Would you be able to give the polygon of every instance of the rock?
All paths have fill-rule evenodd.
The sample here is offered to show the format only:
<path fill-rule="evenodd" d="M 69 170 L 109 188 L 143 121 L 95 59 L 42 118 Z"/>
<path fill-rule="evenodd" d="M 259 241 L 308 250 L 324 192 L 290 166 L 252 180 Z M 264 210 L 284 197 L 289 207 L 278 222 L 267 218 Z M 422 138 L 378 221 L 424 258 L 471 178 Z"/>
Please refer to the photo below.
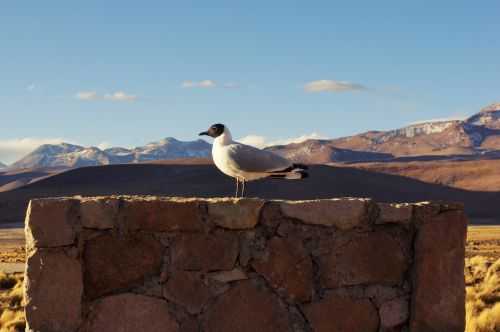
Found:
<path fill-rule="evenodd" d="M 379 307 L 384 303 L 395 299 L 401 296 L 406 294 L 403 290 L 397 287 L 391 287 L 379 285 L 371 285 L 364 287 L 364 297 L 370 298 L 375 305 Z"/>
<path fill-rule="evenodd" d="M 92 304 L 90 308 L 90 313 L 85 326 L 84 332 L 95 332 L 114 331 L 118 332 L 147 331 L 170 332 L 178 332 L 180 328 L 172 315 L 169 311 L 166 301 L 141 295 L 130 293 L 125 293 L 106 297 Z"/>
<path fill-rule="evenodd" d="M 295 242 L 274 236 L 268 243 L 267 253 L 262 257 L 252 262 L 253 268 L 268 281 L 273 288 L 277 289 L 284 288 L 287 298 L 293 301 L 305 302 L 311 299 L 313 291 L 313 277 L 312 262 L 308 254 L 299 241 Z"/>
<path fill-rule="evenodd" d="M 198 314 L 210 298 L 211 294 L 209 288 L 204 284 L 200 273 L 194 272 L 174 271 L 171 277 L 163 288 L 163 294 L 166 299 L 182 306 L 191 314 Z"/>
<path fill-rule="evenodd" d="M 403 204 L 381 203 L 377 203 L 380 210 L 380 214 L 378 219 L 376 220 L 376 224 L 393 223 L 405 224 L 409 224 L 412 220 L 413 206 L 409 204 Z"/>
<path fill-rule="evenodd" d="M 181 323 L 179 332 L 199 332 L 199 324 L 197 320 L 193 318 L 188 318 Z"/>
<path fill-rule="evenodd" d="M 230 271 L 226 271 L 216 272 L 209 274 L 209 278 L 216 281 L 224 283 L 236 281 L 243 280 L 248 278 L 246 274 L 243 270 L 239 268 L 236 268 Z"/>
<path fill-rule="evenodd" d="M 25 292 L 27 327 L 26 331 L 72 332 L 77 330 L 81 323 L 82 299 L 83 292 L 82 269 L 79 261 L 74 258 L 68 257 L 62 249 L 36 249 L 27 259 L 26 279 Z"/>
<path fill-rule="evenodd" d="M 281 210 L 281 201 L 267 201 L 263 207 L 261 212 L 260 219 L 260 223 L 265 226 L 271 229 L 276 229 L 279 225 L 281 221 L 286 220 L 283 216 Z"/>
<path fill-rule="evenodd" d="M 240 234 L 239 241 L 239 255 L 238 260 L 240 265 L 245 267 L 246 266 L 247 266 L 252 257 L 252 249 L 254 244 L 256 233 L 255 235 L 255 231 L 247 231 Z"/>
<path fill-rule="evenodd" d="M 398 284 L 402 282 L 406 271 L 408 267 L 408 259 L 399 242 L 396 238 L 385 232 L 381 231 L 358 234 L 351 235 L 341 243 L 334 243 L 333 248 L 330 253 L 320 256 L 319 260 L 320 264 L 320 277 L 322 285 L 327 288 L 334 288 L 353 285 L 378 283 L 389 284 Z"/>
<path fill-rule="evenodd" d="M 139 199 L 135 198 L 124 200 L 122 211 L 122 218 L 121 222 L 124 228 L 131 230 L 137 230 L 161 232 L 171 232 L 175 231 L 192 232 L 198 232 L 204 229 L 202 202 L 195 199 L 182 199 L 178 198 L 172 199 Z"/>
<path fill-rule="evenodd" d="M 373 304 L 367 299 L 360 299 L 356 300 L 330 294 L 318 302 L 309 304 L 304 306 L 303 310 L 312 327 L 314 332 L 377 332 L 379 325 L 379 319 L 377 311 Z"/>
<path fill-rule="evenodd" d="M 85 245 L 84 253 L 85 271 L 85 293 L 88 298 L 92 299 L 112 292 L 116 290 L 138 285 L 143 283 L 146 277 L 158 274 L 159 275 L 163 252 L 163 250 L 159 242 L 151 236 L 143 235 L 120 237 L 109 235 L 104 235 L 88 241 Z"/>
<path fill-rule="evenodd" d="M 229 229 L 250 229 L 255 227 L 259 221 L 260 214 L 261 210 L 264 205 L 264 201 L 260 199 L 244 198 L 242 199 L 214 199 L 208 200 L 208 215 L 210 220 L 218 226 Z"/>
<path fill-rule="evenodd" d="M 464 331 L 465 307 L 464 309 L 465 297 L 464 264 L 465 242 L 467 227 L 467 221 L 463 211 L 450 211 L 435 215 L 424 222 L 419 228 L 415 241 L 415 259 L 413 275 L 413 285 L 410 327 L 412 331 L 439 331 L 460 332 Z"/>
<path fill-rule="evenodd" d="M 409 304 L 407 299 L 403 298 L 397 298 L 387 302 L 384 302 L 381 306 L 379 310 L 381 323 L 381 327 L 382 331 L 392 331 L 393 329 L 402 325 L 408 320 L 409 314 Z"/>
<path fill-rule="evenodd" d="M 174 240 L 172 248 L 172 263 L 177 269 L 186 270 L 199 270 L 206 271 L 229 270 L 233 269 L 238 254 L 239 244 L 236 235 L 225 233 L 216 233 L 214 234 L 183 234 Z"/>
<path fill-rule="evenodd" d="M 75 229 L 78 225 L 77 208 L 78 202 L 73 199 L 32 199 L 29 204 L 26 216 L 25 226 L 26 244 L 28 249 L 35 248 L 66 246 L 74 244 L 76 236 Z"/>
<path fill-rule="evenodd" d="M 203 331 L 208 332 L 274 332 L 289 331 L 290 328 L 286 310 L 280 303 L 277 297 L 265 288 L 255 285 L 253 281 L 248 280 L 237 283 L 232 289 L 221 295 L 209 309 L 203 321 Z"/>
<path fill-rule="evenodd" d="M 430 202 L 419 202 L 413 204 L 414 218 L 415 224 L 417 227 L 424 223 L 428 220 L 431 220 L 435 216 L 439 214 L 441 209 L 441 205 L 436 203 Z"/>
<path fill-rule="evenodd" d="M 328 226 L 334 226 L 342 230 L 346 230 L 364 225 L 368 222 L 368 218 L 367 205 L 370 200 L 364 199 L 345 198 L 347 199 L 328 199 L 305 201 L 283 201 L 281 204 L 281 209 L 284 215 L 291 218 L 297 219 L 304 223 L 308 224 Z"/>
<path fill-rule="evenodd" d="M 80 207 L 81 223 L 83 227 L 95 229 L 110 229 L 114 227 L 118 214 L 120 199 L 112 198 L 85 198 L 81 200 Z"/>

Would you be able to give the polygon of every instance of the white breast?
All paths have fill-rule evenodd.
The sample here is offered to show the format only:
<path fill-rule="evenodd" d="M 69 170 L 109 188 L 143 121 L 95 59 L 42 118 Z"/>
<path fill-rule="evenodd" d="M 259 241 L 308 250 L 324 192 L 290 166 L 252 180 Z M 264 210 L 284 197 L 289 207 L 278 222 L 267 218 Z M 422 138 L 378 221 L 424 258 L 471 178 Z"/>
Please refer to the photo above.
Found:
<path fill-rule="evenodd" d="M 239 177 L 239 176 L 238 172 L 231 167 L 228 165 L 230 165 L 227 161 L 227 152 L 228 146 L 216 144 L 214 144 L 212 148 L 212 154 L 213 160 L 216 166 L 220 171 L 229 176 L 234 177 Z"/>

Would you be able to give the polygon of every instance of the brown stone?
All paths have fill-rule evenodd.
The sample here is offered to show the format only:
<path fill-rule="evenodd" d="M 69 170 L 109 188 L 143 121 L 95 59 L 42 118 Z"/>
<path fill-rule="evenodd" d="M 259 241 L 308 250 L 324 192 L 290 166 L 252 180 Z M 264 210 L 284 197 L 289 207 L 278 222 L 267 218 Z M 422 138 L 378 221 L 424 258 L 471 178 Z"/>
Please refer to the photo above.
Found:
<path fill-rule="evenodd" d="M 81 200 L 80 205 L 81 225 L 86 228 L 99 229 L 110 229 L 114 227 L 118 214 L 120 199 L 112 198 L 99 197 L 97 198 L 85 198 Z"/>
<path fill-rule="evenodd" d="M 381 323 L 381 327 L 382 331 L 392 331 L 393 329 L 402 325 L 408 320 L 409 314 L 409 304 L 407 299 L 403 298 L 397 298 L 392 300 L 385 302 L 381 305 L 379 310 Z"/>
<path fill-rule="evenodd" d="M 261 224 L 272 229 L 276 229 L 279 225 L 281 221 L 286 220 L 283 216 L 281 210 L 281 201 L 267 201 L 264 205 L 261 212 L 260 219 Z"/>
<path fill-rule="evenodd" d="M 313 277 L 312 262 L 308 254 L 300 242 L 293 242 L 282 238 L 274 237 L 269 241 L 267 251 L 260 259 L 253 261 L 252 265 L 259 274 L 263 275 L 273 288 L 278 289 L 283 288 L 288 298 L 293 301 L 305 302 L 311 299 L 313 288 Z"/>
<path fill-rule="evenodd" d="M 172 315 L 169 311 L 168 306 L 165 300 L 158 299 L 130 293 L 123 294 L 106 297 L 91 305 L 89 317 L 85 325 L 84 332 L 98 332 L 111 331 L 118 332 L 147 331 L 170 332 L 178 332 L 180 328 Z"/>
<path fill-rule="evenodd" d="M 203 325 L 203 331 L 212 332 L 285 332 L 290 330 L 286 309 L 281 305 L 278 298 L 269 291 L 261 286 L 255 285 L 254 281 L 241 281 L 233 288 L 219 297 L 206 314 Z"/>
<path fill-rule="evenodd" d="M 235 235 L 227 233 L 216 233 L 214 234 L 184 234 L 175 239 L 172 248 L 172 263 L 176 268 L 184 270 L 201 270 L 205 271 L 226 270 L 231 270 L 234 266 L 238 253 L 239 246 L 238 241 Z"/>
<path fill-rule="evenodd" d="M 390 301 L 407 294 L 404 290 L 398 287 L 391 287 L 380 285 L 370 285 L 363 287 L 364 291 L 364 297 L 370 298 L 375 305 L 379 307 L 384 303 Z"/>
<path fill-rule="evenodd" d="M 261 210 L 264 205 L 264 201 L 260 199 L 246 198 L 241 199 L 216 199 L 208 200 L 208 213 L 209 219 L 217 225 L 224 228 L 231 229 L 248 229 L 253 228 L 258 224 Z"/>
<path fill-rule="evenodd" d="M 378 219 L 376 221 L 377 224 L 391 223 L 408 224 L 412 221 L 413 206 L 409 204 L 404 204 L 382 203 L 377 203 L 380 210 L 380 214 Z"/>
<path fill-rule="evenodd" d="M 159 275 L 163 251 L 159 242 L 151 236 L 143 235 L 120 237 L 109 235 L 104 235 L 99 237 L 94 238 L 86 243 L 84 252 L 85 270 L 85 293 L 88 298 L 95 298 L 109 293 L 115 290 L 129 287 L 143 283 L 145 277 L 151 276 L 157 274 Z"/>
<path fill-rule="evenodd" d="M 245 272 L 240 268 L 235 268 L 235 269 L 228 271 L 223 271 L 211 273 L 209 274 L 209 278 L 216 281 L 224 283 L 230 282 L 247 279 L 248 278 Z"/>
<path fill-rule="evenodd" d="M 197 320 L 193 318 L 188 318 L 181 322 L 179 332 L 199 332 L 199 324 Z"/>
<path fill-rule="evenodd" d="M 201 273 L 194 272 L 174 271 L 172 275 L 164 286 L 163 290 L 163 294 L 166 299 L 182 306 L 191 314 L 198 314 L 210 298 L 211 294 L 209 288 L 204 284 Z"/>
<path fill-rule="evenodd" d="M 304 306 L 303 310 L 312 327 L 314 332 L 374 332 L 378 331 L 379 323 L 379 319 L 377 311 L 373 304 L 367 299 L 360 299 L 356 300 L 335 295 L 330 294 L 325 298 L 318 302 Z"/>
<path fill-rule="evenodd" d="M 416 225 L 418 226 L 422 224 L 428 220 L 430 220 L 435 216 L 440 213 L 441 208 L 440 204 L 435 203 L 425 201 L 427 202 L 420 202 L 412 204 L 414 212 L 414 220 Z"/>
<path fill-rule="evenodd" d="M 32 199 L 29 204 L 26 215 L 25 230 L 27 248 L 36 248 L 65 246 L 74 244 L 76 236 L 75 229 L 78 225 L 77 206 L 77 201 L 73 199 Z"/>
<path fill-rule="evenodd" d="M 82 297 L 83 293 L 82 270 L 80 263 L 77 259 L 69 257 L 62 249 L 37 249 L 27 259 L 25 292 L 27 331 L 74 332 L 80 325 L 81 321 Z"/>
<path fill-rule="evenodd" d="M 333 288 L 352 285 L 377 283 L 390 284 L 398 284 L 402 282 L 404 274 L 408 267 L 408 260 L 400 243 L 396 238 L 385 232 L 379 231 L 375 232 L 360 234 L 353 234 L 346 240 L 339 244 L 334 244 L 333 248 L 330 253 L 320 256 L 320 278 L 323 286 L 329 288 Z"/>
<path fill-rule="evenodd" d="M 130 199 L 124 200 L 124 204 L 121 210 L 121 214 L 123 226 L 129 230 L 139 230 L 161 232 L 170 232 L 174 231 L 195 232 L 202 231 L 204 227 L 203 218 L 203 210 L 199 201 L 194 199 L 151 199 Z"/>
<path fill-rule="evenodd" d="M 368 219 L 367 205 L 370 200 L 364 199 L 344 198 L 346 199 L 328 199 L 305 201 L 283 201 L 281 204 L 281 209 L 284 215 L 291 218 L 297 219 L 307 224 L 330 226 L 334 226 L 342 230 L 347 230 L 355 227 L 359 227 L 367 223 Z"/>
<path fill-rule="evenodd" d="M 465 297 L 464 267 L 465 245 L 467 226 L 467 221 L 463 211 L 449 211 L 434 216 L 423 223 L 417 233 L 415 244 L 415 259 L 413 275 L 413 288 L 410 326 L 412 331 L 464 331 L 464 325 L 465 311 L 464 307 Z"/>
<path fill-rule="evenodd" d="M 238 261 L 241 266 L 247 266 L 249 262 L 252 257 L 252 253 L 255 242 L 256 236 L 256 232 L 252 230 L 253 231 L 247 231 L 240 234 L 239 240 L 239 244 L 240 244 Z"/>

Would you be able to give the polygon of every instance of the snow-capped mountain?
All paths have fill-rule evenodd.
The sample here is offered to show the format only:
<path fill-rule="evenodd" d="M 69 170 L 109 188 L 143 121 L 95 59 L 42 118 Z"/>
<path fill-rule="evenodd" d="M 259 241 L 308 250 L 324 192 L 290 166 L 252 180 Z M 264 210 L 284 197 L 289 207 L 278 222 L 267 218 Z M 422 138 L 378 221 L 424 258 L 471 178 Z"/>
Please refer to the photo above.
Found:
<path fill-rule="evenodd" d="M 77 167 L 109 164 L 109 156 L 99 149 L 95 147 L 90 147 L 86 148 L 81 146 L 65 143 L 59 144 L 48 144 L 42 145 L 26 156 L 11 165 L 10 168 L 14 169 L 27 168 L 56 167 Z"/>
<path fill-rule="evenodd" d="M 185 142 L 177 140 L 173 138 L 167 138 L 156 142 L 150 143 L 145 146 L 129 149 L 118 147 L 110 148 L 103 151 L 96 147 L 86 147 L 65 143 L 53 145 L 48 144 L 40 146 L 35 150 L 10 166 L 11 169 L 30 168 L 53 167 L 77 167 L 103 165 L 122 163 L 134 163 L 146 161 L 172 159 L 194 157 L 208 157 L 211 152 L 211 145 L 203 140 Z"/>
<path fill-rule="evenodd" d="M 494 103 L 484 108 L 478 113 L 470 117 L 466 121 L 467 123 L 478 126 L 483 126 L 492 129 L 500 129 L 500 103 Z"/>
<path fill-rule="evenodd" d="M 0 169 L 2 169 L 6 167 L 6 165 L 1 162 L 0 163 Z"/>
<path fill-rule="evenodd" d="M 339 161 L 343 159 L 333 152 L 333 148 L 340 149 L 345 149 L 357 152 L 367 152 L 388 154 L 394 157 L 432 155 L 457 155 L 482 156 L 486 154 L 490 156 L 499 154 L 500 150 L 500 103 L 486 106 L 478 113 L 465 120 L 435 121 L 414 124 L 398 129 L 386 131 L 371 131 L 352 136 L 329 140 L 310 140 L 302 143 L 273 148 L 275 151 L 287 157 L 303 162 L 329 159 L 333 161 Z M 375 155 L 367 155 L 362 158 L 379 158 L 385 156 Z"/>
<path fill-rule="evenodd" d="M 183 142 L 171 137 L 169 137 L 157 142 L 150 143 L 142 147 L 137 147 L 130 151 L 134 156 L 134 162 L 168 159 L 185 158 L 202 157 L 206 157 L 210 156 L 211 145 L 204 140 L 200 140 Z M 114 156 L 118 155 L 121 157 L 125 156 L 123 150 Z"/>

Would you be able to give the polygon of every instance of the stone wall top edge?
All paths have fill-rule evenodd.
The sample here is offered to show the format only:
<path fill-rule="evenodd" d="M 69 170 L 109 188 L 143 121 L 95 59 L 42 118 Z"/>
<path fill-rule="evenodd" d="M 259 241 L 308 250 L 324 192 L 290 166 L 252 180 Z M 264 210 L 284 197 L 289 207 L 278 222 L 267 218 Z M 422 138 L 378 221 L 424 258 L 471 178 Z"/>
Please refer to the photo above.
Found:
<path fill-rule="evenodd" d="M 336 202 L 343 201 L 356 201 L 373 202 L 383 204 L 389 204 L 394 207 L 426 207 L 439 206 L 444 210 L 464 210 L 463 203 L 448 201 L 442 201 L 436 200 L 432 201 L 410 202 L 380 202 L 367 197 L 339 197 L 312 199 L 297 200 L 279 199 L 270 199 L 255 197 L 236 198 L 230 197 L 194 197 L 172 196 L 138 195 L 113 195 L 83 196 L 77 195 L 75 196 L 47 197 L 48 198 L 35 198 L 31 200 L 36 202 L 51 201 L 75 200 L 83 202 L 97 200 L 106 200 L 117 199 L 125 201 L 156 201 L 179 202 L 193 202 L 195 201 L 213 203 L 220 202 L 232 202 L 236 203 L 244 201 L 257 201 L 299 204 L 305 204 L 313 202 L 323 202 L 332 201 Z"/>

